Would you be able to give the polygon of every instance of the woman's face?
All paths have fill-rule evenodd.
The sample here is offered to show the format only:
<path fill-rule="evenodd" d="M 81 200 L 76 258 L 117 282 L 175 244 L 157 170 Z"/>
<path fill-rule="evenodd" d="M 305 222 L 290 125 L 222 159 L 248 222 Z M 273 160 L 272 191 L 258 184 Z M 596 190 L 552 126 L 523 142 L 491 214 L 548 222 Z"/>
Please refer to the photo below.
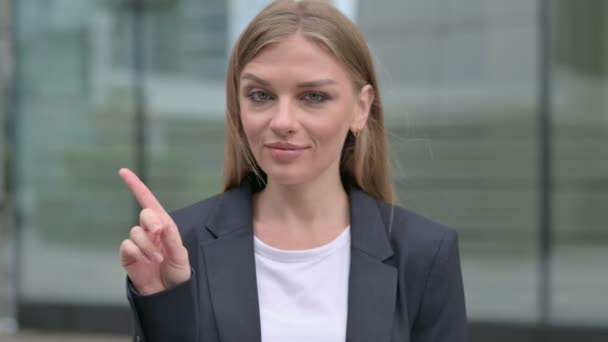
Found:
<path fill-rule="evenodd" d="M 308 182 L 318 178 L 338 176 L 341 152 L 348 130 L 359 131 L 365 124 L 373 97 L 373 89 L 369 84 L 356 91 L 348 73 L 332 55 L 300 35 L 296 34 L 277 44 L 266 48 L 247 64 L 240 75 L 239 98 L 242 124 L 255 159 L 267 175 L 270 182 L 293 185 Z"/>

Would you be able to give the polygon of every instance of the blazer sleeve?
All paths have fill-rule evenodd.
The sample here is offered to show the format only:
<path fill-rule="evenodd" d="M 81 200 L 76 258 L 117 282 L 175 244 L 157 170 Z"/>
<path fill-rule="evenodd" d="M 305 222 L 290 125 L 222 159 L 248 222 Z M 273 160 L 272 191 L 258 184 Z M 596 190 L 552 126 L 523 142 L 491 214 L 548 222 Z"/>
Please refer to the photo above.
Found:
<path fill-rule="evenodd" d="M 467 323 L 464 292 L 457 236 L 456 231 L 450 230 L 443 235 L 436 252 L 429 271 L 419 313 L 417 318 L 412 328 L 412 342 L 462 342 L 467 341 Z"/>
<path fill-rule="evenodd" d="M 193 342 L 197 341 L 197 336 L 194 293 L 196 278 L 193 274 L 190 280 L 168 290 L 147 296 L 139 295 L 131 282 L 127 278 L 127 294 L 131 309 L 133 321 L 133 342 L 164 342 L 168 341 Z"/>

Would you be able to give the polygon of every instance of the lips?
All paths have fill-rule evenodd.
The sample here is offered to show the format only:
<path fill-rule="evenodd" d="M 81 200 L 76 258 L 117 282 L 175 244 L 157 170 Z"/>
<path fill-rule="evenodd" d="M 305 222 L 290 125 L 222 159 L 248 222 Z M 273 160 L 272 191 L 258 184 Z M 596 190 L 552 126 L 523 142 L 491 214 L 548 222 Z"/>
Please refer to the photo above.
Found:
<path fill-rule="evenodd" d="M 285 150 L 302 150 L 306 148 L 306 147 L 301 146 L 287 143 L 270 143 L 272 144 L 268 144 L 265 146 L 272 149 Z"/>
<path fill-rule="evenodd" d="M 305 152 L 304 151 L 308 147 L 285 143 L 272 143 L 264 145 L 270 150 L 271 157 L 276 161 L 284 163 L 292 161 L 296 159 Z"/>

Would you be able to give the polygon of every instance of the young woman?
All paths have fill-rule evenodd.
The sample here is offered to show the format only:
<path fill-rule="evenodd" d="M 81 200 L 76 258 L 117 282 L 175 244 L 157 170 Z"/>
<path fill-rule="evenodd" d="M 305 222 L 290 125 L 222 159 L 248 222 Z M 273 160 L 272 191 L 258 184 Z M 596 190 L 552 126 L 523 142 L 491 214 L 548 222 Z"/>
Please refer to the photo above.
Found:
<path fill-rule="evenodd" d="M 139 223 L 120 247 L 121 264 L 128 274 L 128 295 L 135 323 L 135 339 L 141 341 L 241 342 L 246 341 L 414 341 L 465 341 L 466 314 L 456 232 L 393 204 L 383 113 L 374 68 L 366 43 L 352 22 L 325 2 L 284 0 L 271 3 L 247 26 L 232 51 L 227 78 L 226 146 L 223 193 L 168 215 L 153 195 L 130 170 L 122 169 L 119 173 L 143 207 Z"/>

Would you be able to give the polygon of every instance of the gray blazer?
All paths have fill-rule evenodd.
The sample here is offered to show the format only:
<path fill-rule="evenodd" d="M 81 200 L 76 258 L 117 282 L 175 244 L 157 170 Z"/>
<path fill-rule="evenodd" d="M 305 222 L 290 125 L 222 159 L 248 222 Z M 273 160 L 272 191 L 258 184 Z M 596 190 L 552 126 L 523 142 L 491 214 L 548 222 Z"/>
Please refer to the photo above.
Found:
<path fill-rule="evenodd" d="M 466 311 L 456 232 L 402 208 L 378 201 L 352 185 L 348 185 L 351 214 L 351 261 L 348 294 L 347 341 L 392 342 L 466 342 Z M 188 251 L 193 274 L 191 280 L 167 291 L 148 296 L 139 296 L 128 281 L 127 292 L 133 315 L 135 341 L 161 342 L 261 342 L 261 335 L 253 243 L 252 214 L 252 187 L 246 182 L 241 186 L 171 213 Z"/>

